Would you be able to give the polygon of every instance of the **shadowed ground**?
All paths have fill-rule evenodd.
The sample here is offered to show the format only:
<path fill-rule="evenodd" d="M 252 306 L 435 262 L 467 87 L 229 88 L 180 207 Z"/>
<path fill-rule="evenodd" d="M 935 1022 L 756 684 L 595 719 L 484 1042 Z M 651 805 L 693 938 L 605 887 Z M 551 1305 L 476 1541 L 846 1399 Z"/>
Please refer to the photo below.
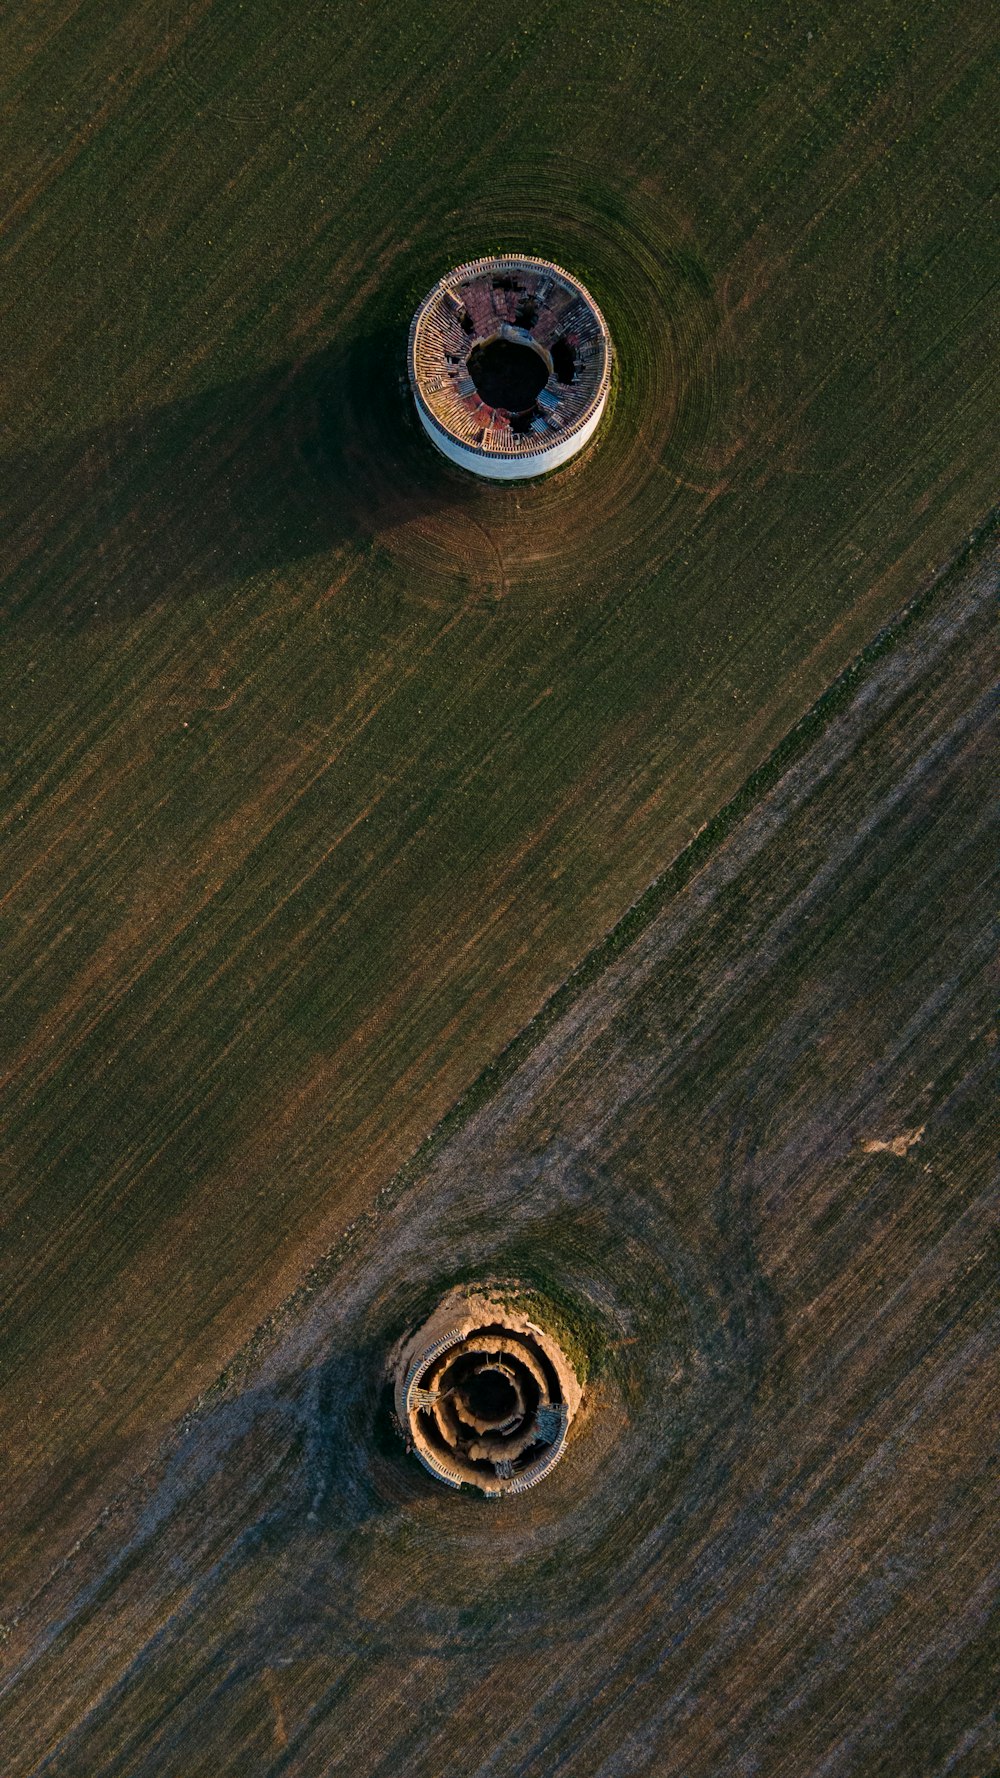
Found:
<path fill-rule="evenodd" d="M 269 572 L 355 544 L 368 546 L 385 527 L 431 519 L 440 507 L 461 499 L 463 489 L 421 484 L 400 471 L 400 452 L 408 447 L 409 404 L 404 401 L 405 354 L 399 330 L 386 328 L 184 399 L 129 416 L 44 449 L 0 456 L 0 513 L 3 523 L 3 611 L 7 621 L 56 627 L 61 633 L 99 621 L 133 621 L 166 599 L 194 603 L 224 582 Z M 362 408 L 369 426 L 364 452 L 352 440 L 352 414 Z M 52 531 L 54 503 L 70 519 L 64 539 Z"/>
<path fill-rule="evenodd" d="M 632 940 L 511 1055 L 479 1109 L 458 1115 L 428 1158 L 401 1174 L 181 1429 L 136 1489 L 119 1500 L 30 1602 L 8 1642 L 7 1771 L 93 1778 L 211 1774 L 525 1774 L 912 1778 L 992 1772 L 999 1758 L 991 1656 L 997 1591 L 989 1525 L 998 1386 L 991 1236 L 996 1218 L 992 906 L 997 888 L 991 628 L 998 576 L 992 559 L 961 571 L 830 706 L 826 720 L 693 871 L 679 866 L 631 922 Z M 530 1277 L 582 1304 L 597 1367 L 579 1429 L 562 1464 L 535 1493 L 499 1506 L 440 1490 L 404 1454 L 389 1425 L 381 1367 L 387 1344 L 456 1277 L 488 1270 Z"/>

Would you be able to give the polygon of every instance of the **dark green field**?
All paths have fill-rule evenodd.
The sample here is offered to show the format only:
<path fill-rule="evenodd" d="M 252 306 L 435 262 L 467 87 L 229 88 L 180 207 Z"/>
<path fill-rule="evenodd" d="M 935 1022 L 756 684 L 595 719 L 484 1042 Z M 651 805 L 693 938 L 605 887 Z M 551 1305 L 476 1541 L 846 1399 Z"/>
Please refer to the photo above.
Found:
<path fill-rule="evenodd" d="M 218 0 L 189 5 L 21 3 L 5 23 L 0 94 L 0 537 L 3 747 L 2 1210 L 2 1622 L 9 1625 L 247 1338 L 386 1186 L 422 1140 L 886 621 L 954 559 L 995 502 L 995 41 L 988 8 L 558 3 L 530 11 Z M 406 329 L 417 300 L 449 266 L 495 246 L 550 255 L 588 281 L 618 352 L 612 410 L 587 458 L 539 486 L 482 487 L 438 459 L 415 424 L 402 383 Z M 373 1761 L 390 1743 L 360 1702 L 352 1719 Z M 388 1265 L 365 1286 L 404 1301 L 408 1274 Z M 623 1247 L 644 1240 L 624 1199 L 615 1224 Z M 573 1773 L 601 1769 L 582 1740 L 565 1757 Z M 204 1771 L 227 1768 L 224 1713 Z M 701 1770 L 686 1751 L 674 1768 L 638 1759 L 621 1770 Z M 193 1775 L 191 1749 L 152 1768 Z M 500 1739 L 483 1698 L 480 1749 Z"/>

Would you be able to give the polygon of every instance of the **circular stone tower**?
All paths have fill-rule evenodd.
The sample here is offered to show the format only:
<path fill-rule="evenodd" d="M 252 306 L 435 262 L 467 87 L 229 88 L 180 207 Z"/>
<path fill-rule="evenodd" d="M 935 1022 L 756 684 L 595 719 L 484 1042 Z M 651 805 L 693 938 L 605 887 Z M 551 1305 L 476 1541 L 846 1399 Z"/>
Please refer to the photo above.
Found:
<path fill-rule="evenodd" d="M 570 1424 L 580 1404 L 581 1390 L 574 1368 L 554 1336 L 531 1319 L 531 1302 L 496 1290 L 451 1290 L 425 1325 L 398 1347 L 391 1362 L 395 1383 L 395 1411 L 408 1445 L 431 1475 L 455 1488 L 467 1483 L 490 1495 L 520 1492 L 542 1481 L 562 1455 Z"/>
<path fill-rule="evenodd" d="M 505 480 L 533 477 L 555 469 L 577 454 L 594 434 L 605 407 L 610 383 L 611 341 L 599 307 L 578 280 L 554 263 L 530 256 L 504 254 L 468 262 L 438 282 L 416 312 L 409 333 L 408 372 L 419 417 L 431 440 L 450 460 L 483 477 Z"/>

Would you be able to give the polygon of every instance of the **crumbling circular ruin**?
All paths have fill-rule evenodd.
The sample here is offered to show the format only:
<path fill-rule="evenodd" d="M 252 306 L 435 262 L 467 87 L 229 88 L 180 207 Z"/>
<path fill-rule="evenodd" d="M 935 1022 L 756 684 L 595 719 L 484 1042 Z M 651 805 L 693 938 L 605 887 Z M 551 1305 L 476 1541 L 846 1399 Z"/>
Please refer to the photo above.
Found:
<path fill-rule="evenodd" d="M 420 420 L 435 445 L 452 461 L 483 477 L 507 480 L 538 476 L 570 461 L 592 437 L 606 405 L 610 384 L 611 344 L 607 326 L 596 303 L 577 278 L 550 261 L 526 255 L 501 254 L 469 262 L 440 279 L 417 310 L 409 331 L 408 374 Z"/>
<path fill-rule="evenodd" d="M 582 1399 L 574 1368 L 555 1336 L 532 1319 L 530 1299 L 519 1300 L 517 1293 L 463 1288 L 450 1292 L 427 1322 L 399 1346 L 393 1358 L 396 1415 L 408 1447 L 434 1477 L 454 1488 L 470 1485 L 489 1495 L 519 1493 L 543 1480 L 562 1456 L 570 1425 Z"/>

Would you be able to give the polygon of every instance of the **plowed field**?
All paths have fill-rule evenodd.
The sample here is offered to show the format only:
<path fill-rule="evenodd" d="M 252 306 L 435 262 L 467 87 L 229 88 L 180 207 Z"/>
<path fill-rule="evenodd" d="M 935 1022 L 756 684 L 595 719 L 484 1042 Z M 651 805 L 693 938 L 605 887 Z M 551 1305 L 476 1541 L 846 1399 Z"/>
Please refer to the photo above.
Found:
<path fill-rule="evenodd" d="M 0 553 L 3 975 L 0 981 L 2 1391 L 4 1623 L 12 1625 L 115 1494 L 316 1260 L 371 1208 L 421 1142 L 701 829 L 707 828 L 860 648 L 958 554 L 996 499 L 988 442 L 995 419 L 994 54 L 988 8 L 702 6 L 653 0 L 511 9 L 221 0 L 179 6 L 50 0 L 11 9 L 0 72 Z M 583 277 L 607 317 L 617 352 L 611 411 L 587 457 L 538 486 L 482 487 L 437 457 L 414 422 L 403 381 L 406 328 L 417 301 L 449 266 L 496 247 L 549 255 Z M 710 965 L 738 968 L 738 929 Z"/>
<path fill-rule="evenodd" d="M 744 1775 L 989 1773 L 996 1765 L 990 1512 L 997 1409 L 995 995 L 991 923 L 998 873 L 993 778 L 996 700 L 989 687 L 998 571 L 992 562 L 960 578 L 815 721 L 819 729 L 702 860 L 689 856 L 634 915 L 632 942 L 606 946 L 566 1005 L 528 1033 L 479 1108 L 457 1116 L 426 1161 L 403 1172 L 372 1207 L 34 1601 L 10 1642 L 17 1680 L 4 1710 L 14 1773 L 107 1774 L 283 1773 L 644 1773 L 694 1778 Z M 449 1492 L 420 1470 L 391 1429 L 383 1366 L 391 1341 L 455 1279 L 494 1272 L 531 1279 L 578 1305 L 587 1322 L 596 1367 L 567 1456 L 538 1490 L 497 1503 Z"/>

